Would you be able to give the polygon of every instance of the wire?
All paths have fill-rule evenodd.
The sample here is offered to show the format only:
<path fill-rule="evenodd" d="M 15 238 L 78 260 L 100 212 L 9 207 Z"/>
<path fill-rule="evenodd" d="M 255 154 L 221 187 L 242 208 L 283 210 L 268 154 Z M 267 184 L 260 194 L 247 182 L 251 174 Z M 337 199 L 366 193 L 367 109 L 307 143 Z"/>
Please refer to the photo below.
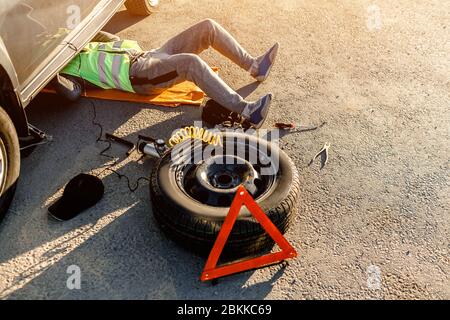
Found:
<path fill-rule="evenodd" d="M 130 192 L 135 192 L 140 186 L 140 181 L 144 180 L 150 183 L 150 180 L 146 177 L 142 176 L 137 179 L 134 186 L 132 186 L 130 178 L 126 175 L 120 173 L 113 168 L 118 162 L 118 158 L 110 155 L 105 152 L 110 150 L 112 146 L 111 141 L 102 138 L 103 136 L 103 128 L 101 124 L 96 121 L 97 115 L 96 110 L 96 106 L 92 100 L 88 99 L 91 104 L 93 112 L 92 125 L 99 127 L 100 131 L 98 136 L 95 142 L 103 142 L 108 144 L 106 148 L 105 148 L 99 153 L 100 155 L 113 160 L 113 162 L 104 166 L 105 168 L 97 175 L 101 175 L 105 171 L 110 171 L 114 173 L 119 179 L 125 178 L 127 182 L 127 186 Z"/>
<path fill-rule="evenodd" d="M 71 42 L 65 41 L 61 44 L 64 45 L 66 45 L 71 49 L 75 51 L 77 53 L 79 51 L 77 47 Z"/>

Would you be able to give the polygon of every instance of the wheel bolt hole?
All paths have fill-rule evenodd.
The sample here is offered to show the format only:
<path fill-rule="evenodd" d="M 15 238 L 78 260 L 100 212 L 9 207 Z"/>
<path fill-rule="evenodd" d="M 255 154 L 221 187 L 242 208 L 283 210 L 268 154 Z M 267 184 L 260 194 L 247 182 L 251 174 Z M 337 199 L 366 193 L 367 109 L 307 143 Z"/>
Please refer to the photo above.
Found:
<path fill-rule="evenodd" d="M 254 185 L 255 185 L 257 189 L 259 189 L 263 187 L 263 181 L 260 179 L 258 178 L 254 180 Z"/>

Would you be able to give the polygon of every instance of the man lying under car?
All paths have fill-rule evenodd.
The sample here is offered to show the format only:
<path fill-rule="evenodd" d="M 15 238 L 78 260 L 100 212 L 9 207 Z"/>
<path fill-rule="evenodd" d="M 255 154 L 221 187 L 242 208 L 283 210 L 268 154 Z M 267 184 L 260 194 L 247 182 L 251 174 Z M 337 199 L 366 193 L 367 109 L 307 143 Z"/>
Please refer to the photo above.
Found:
<path fill-rule="evenodd" d="M 256 101 L 247 101 L 226 84 L 198 55 L 203 51 L 211 47 L 251 74 L 258 81 L 264 81 L 268 76 L 277 54 L 279 43 L 274 44 L 265 54 L 255 58 L 251 56 L 223 27 L 213 20 L 207 19 L 192 26 L 169 40 L 159 48 L 145 51 L 140 48 L 136 41 L 122 40 L 118 37 L 102 31 L 73 59 L 69 63 L 52 82 L 57 92 L 70 100 L 75 100 L 80 97 L 84 85 L 99 87 L 105 89 L 116 89 L 145 95 L 171 86 L 186 80 L 192 81 L 199 87 L 211 98 L 229 110 L 240 114 L 251 123 L 254 127 L 259 128 L 267 115 L 273 95 L 268 93 Z"/>

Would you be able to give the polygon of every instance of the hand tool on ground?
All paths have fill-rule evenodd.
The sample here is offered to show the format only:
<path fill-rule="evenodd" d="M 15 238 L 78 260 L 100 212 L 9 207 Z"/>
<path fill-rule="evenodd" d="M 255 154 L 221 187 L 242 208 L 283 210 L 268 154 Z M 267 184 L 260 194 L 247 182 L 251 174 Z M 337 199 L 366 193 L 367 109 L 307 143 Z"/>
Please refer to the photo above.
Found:
<path fill-rule="evenodd" d="M 321 156 L 321 164 L 320 169 L 322 169 L 326 164 L 328 160 L 328 150 L 330 146 L 330 143 L 326 142 L 322 148 L 312 159 L 308 165 L 311 165 L 317 157 Z"/>
<path fill-rule="evenodd" d="M 127 157 L 128 156 L 136 149 L 135 144 L 129 141 L 109 133 L 105 133 L 105 137 L 109 140 L 119 143 L 129 148 L 128 149 L 126 153 Z"/>
<path fill-rule="evenodd" d="M 326 122 L 322 122 L 320 125 L 316 126 L 303 126 L 297 123 L 290 123 L 276 122 L 275 124 L 274 122 L 274 127 L 283 130 L 289 130 L 292 132 L 299 132 L 316 130 L 316 129 L 320 128 L 326 124 Z"/>

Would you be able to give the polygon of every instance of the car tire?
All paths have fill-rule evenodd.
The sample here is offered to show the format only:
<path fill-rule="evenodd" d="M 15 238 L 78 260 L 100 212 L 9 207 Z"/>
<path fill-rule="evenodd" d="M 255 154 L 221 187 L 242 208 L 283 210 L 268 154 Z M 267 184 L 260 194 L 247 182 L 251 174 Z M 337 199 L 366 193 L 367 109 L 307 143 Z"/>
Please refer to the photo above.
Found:
<path fill-rule="evenodd" d="M 0 107 L 0 221 L 3 219 L 12 201 L 15 191 L 20 172 L 20 149 L 17 134 L 13 122 L 3 108 Z"/>
<path fill-rule="evenodd" d="M 171 152 L 167 152 L 155 165 L 151 176 L 150 193 L 154 217 L 165 234 L 180 245 L 201 256 L 206 256 L 210 252 L 228 211 L 230 202 L 225 206 L 215 206 L 201 202 L 186 193 L 177 181 L 186 180 L 189 173 L 186 174 L 184 178 L 180 178 L 178 169 L 171 158 Z M 279 168 L 273 176 L 264 179 L 275 179 L 271 188 L 260 196 L 255 196 L 256 201 L 269 218 L 283 234 L 287 231 L 292 222 L 297 211 L 297 203 L 299 195 L 299 178 L 297 170 L 291 159 L 279 148 L 263 139 L 240 133 L 227 133 L 222 136 L 224 143 L 228 139 L 235 137 L 245 137 L 246 141 L 258 142 L 268 148 L 271 153 L 277 151 L 279 155 Z M 269 251 L 275 243 L 258 222 L 249 212 L 247 208 L 243 206 L 230 234 L 221 256 L 226 259 L 233 259 L 247 257 Z M 194 143 L 190 140 L 184 140 L 180 145 Z"/>
<path fill-rule="evenodd" d="M 126 9 L 132 14 L 134 15 L 147 16 L 154 12 L 155 12 L 156 7 L 157 8 L 159 4 L 159 0 L 126 0 L 125 5 Z"/>

